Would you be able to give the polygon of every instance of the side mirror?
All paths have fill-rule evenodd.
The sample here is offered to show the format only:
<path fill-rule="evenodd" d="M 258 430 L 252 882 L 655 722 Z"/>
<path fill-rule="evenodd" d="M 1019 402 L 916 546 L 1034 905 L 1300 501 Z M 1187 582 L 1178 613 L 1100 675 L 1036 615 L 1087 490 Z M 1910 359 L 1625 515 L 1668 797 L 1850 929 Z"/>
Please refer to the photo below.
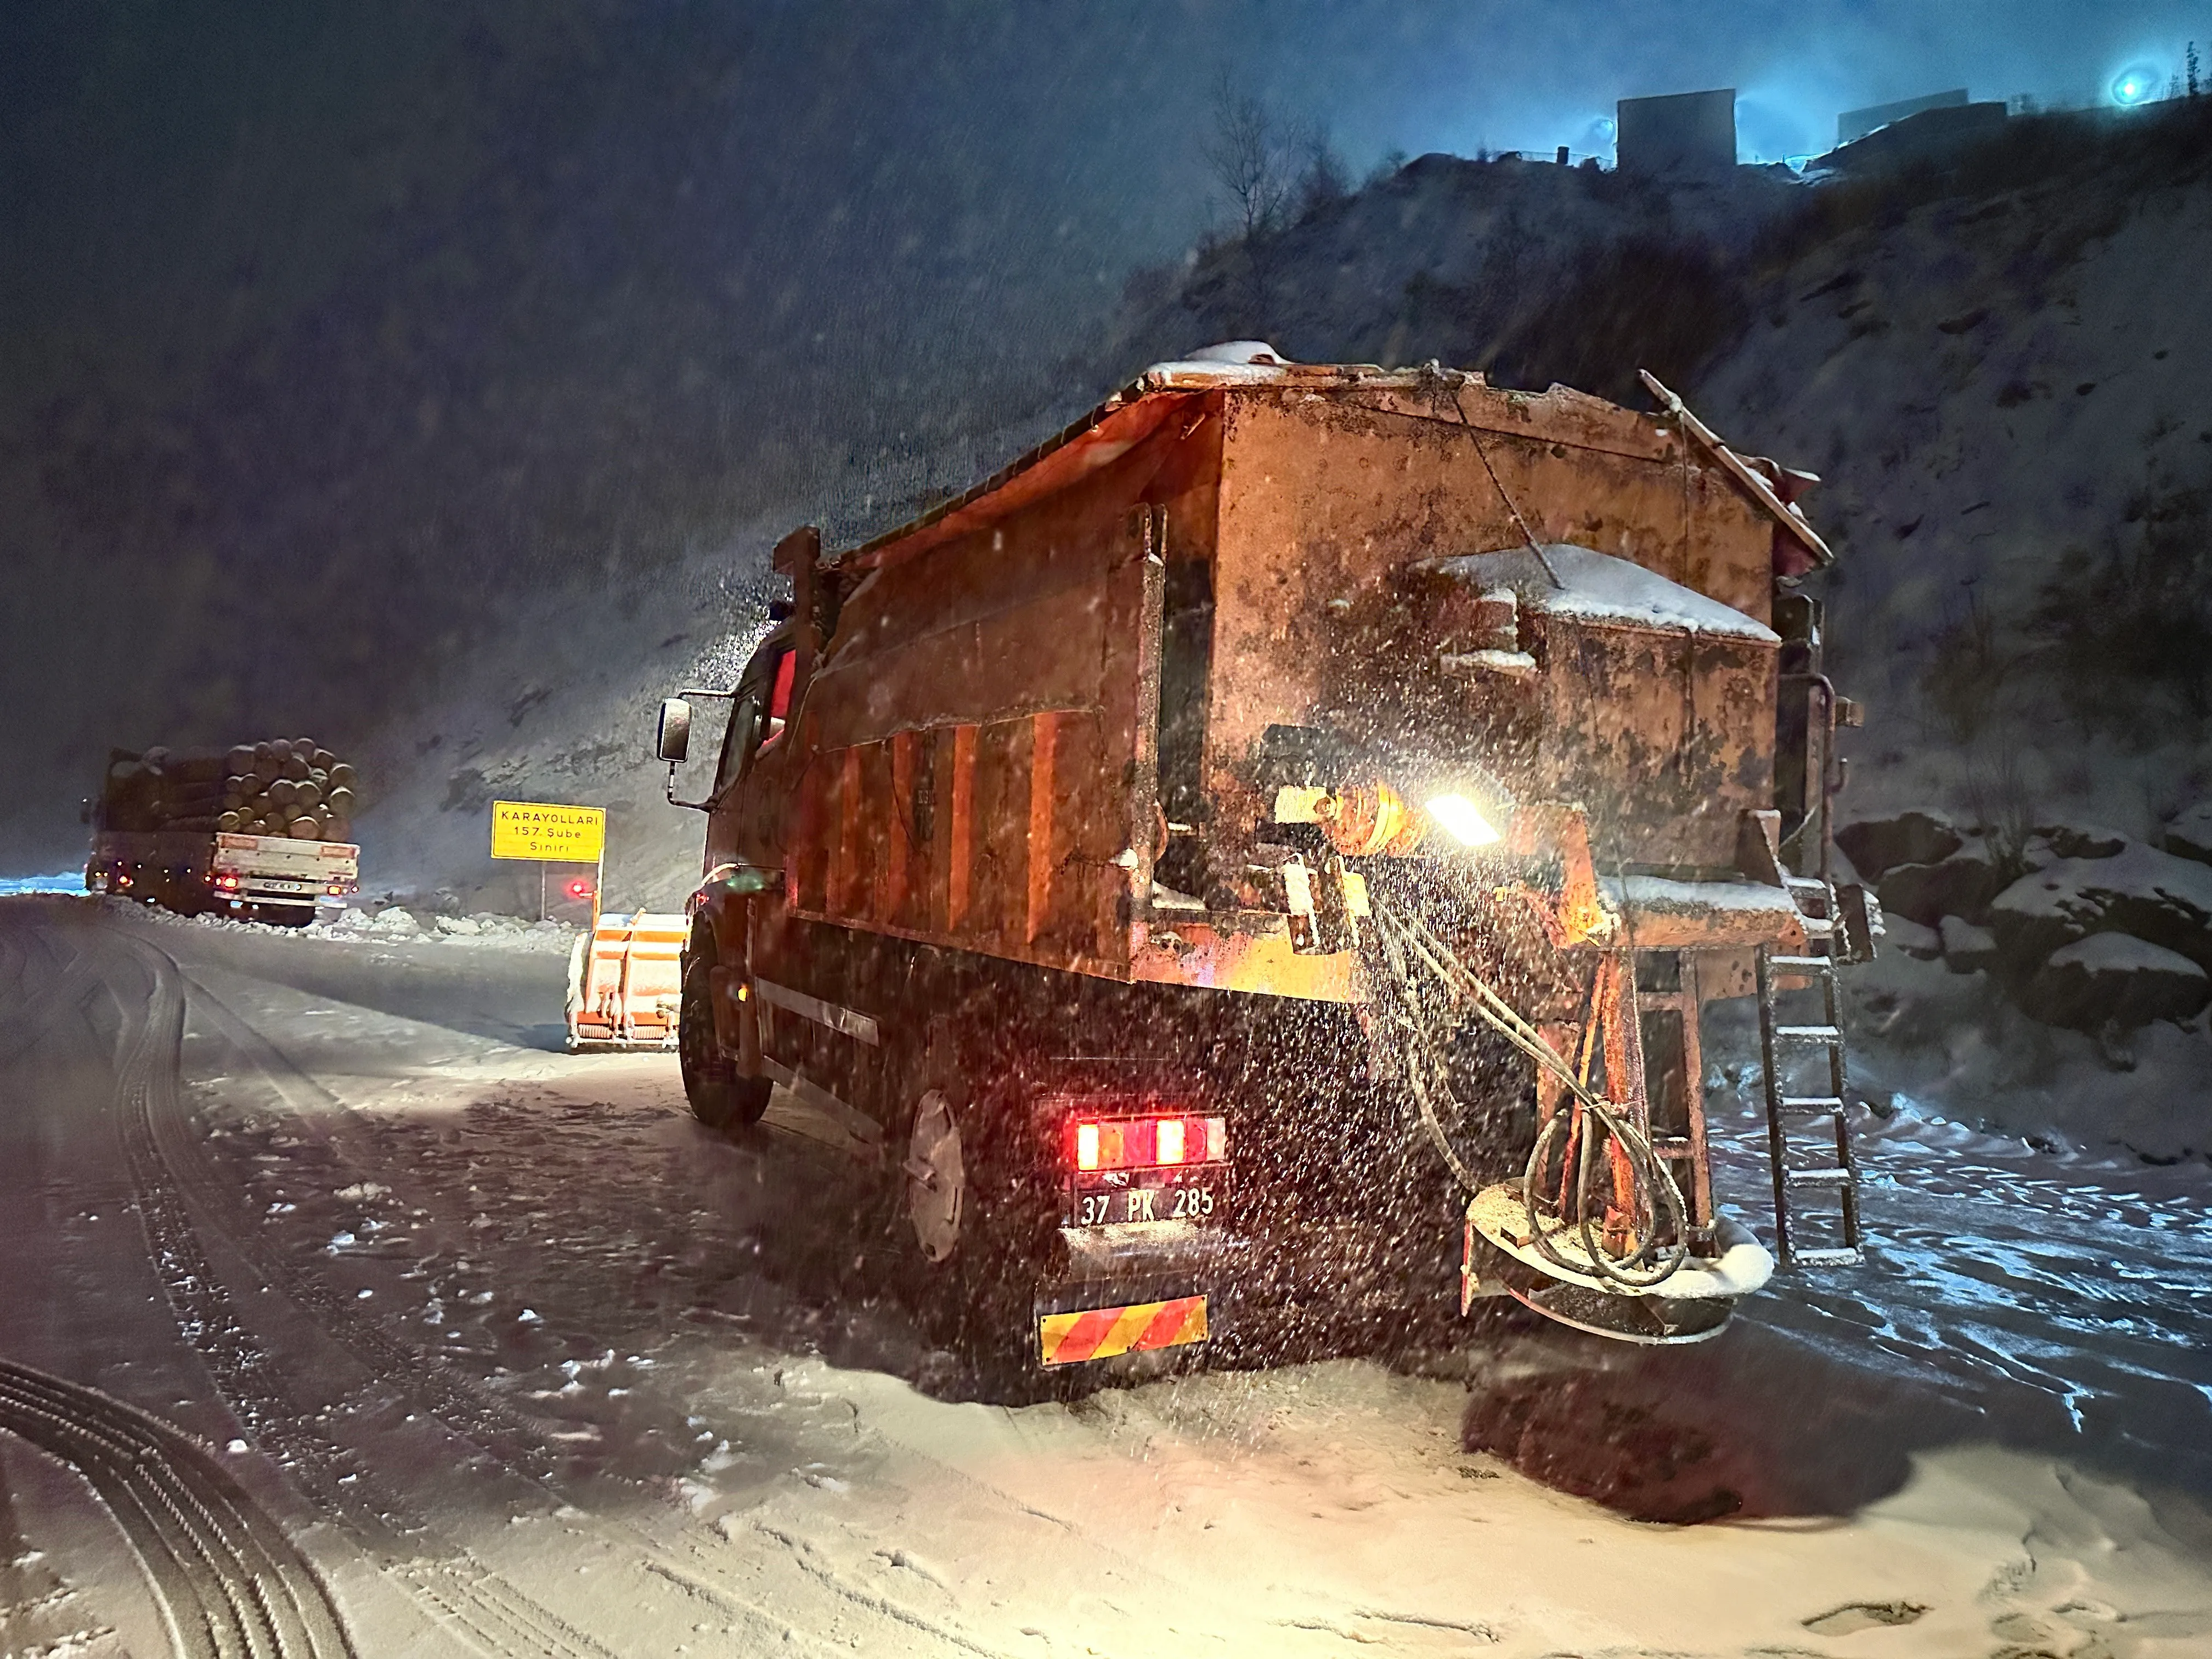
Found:
<path fill-rule="evenodd" d="M 682 763 L 688 757 L 692 712 L 690 704 L 682 697 L 664 700 L 660 707 L 656 746 L 659 758 L 673 765 Z"/>

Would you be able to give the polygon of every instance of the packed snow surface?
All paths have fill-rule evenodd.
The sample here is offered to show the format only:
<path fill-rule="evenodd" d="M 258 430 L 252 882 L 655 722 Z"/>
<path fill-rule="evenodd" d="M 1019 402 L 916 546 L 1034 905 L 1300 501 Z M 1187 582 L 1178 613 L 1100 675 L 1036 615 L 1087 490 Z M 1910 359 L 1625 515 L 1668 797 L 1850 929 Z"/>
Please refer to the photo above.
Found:
<path fill-rule="evenodd" d="M 179 1420 L 319 1551 L 362 1652 L 464 1652 L 452 1610 L 542 1633 L 509 1652 L 1244 1653 L 1729 1654 L 1851 1650 L 1943 1659 L 2003 1650 L 2182 1659 L 2212 1632 L 2212 1181 L 2201 1162 L 2153 1170 L 2112 1148 L 2035 1147 L 1977 1131 L 1894 1092 L 1857 1120 L 1870 1252 L 1860 1268 L 1776 1279 L 1713 1344 L 1652 1354 L 1492 1314 L 1409 1370 L 1347 1358 L 1170 1378 L 1017 1409 L 961 1401 L 897 1301 L 849 1275 L 851 1219 L 867 1188 L 836 1133 L 781 1091 L 758 1134 L 711 1136 L 687 1115 L 672 1057 L 559 1054 L 560 963 L 540 951 L 147 922 L 127 908 L 31 900 L 0 906 L 0 987 L 29 1017 L 0 1051 L 15 1109 L 0 1118 L 0 1244 L 21 1269 L 0 1309 L 0 1348 Z M 133 1571 L 82 1504 L 21 1473 L 6 1464 L 26 1547 L 0 1619 L 16 1649 L 99 1626 L 161 1650 Z M 1709 1045 L 1722 1199 L 1763 1232 L 1765 1179 L 1746 1029 L 1717 1022 Z M 161 957 L 177 963 L 186 1026 L 174 1104 L 121 1091 L 86 1058 L 159 1002 Z M 1621 1506 L 1733 1516 L 1705 1527 L 1650 1527 L 1580 1495 Z"/>

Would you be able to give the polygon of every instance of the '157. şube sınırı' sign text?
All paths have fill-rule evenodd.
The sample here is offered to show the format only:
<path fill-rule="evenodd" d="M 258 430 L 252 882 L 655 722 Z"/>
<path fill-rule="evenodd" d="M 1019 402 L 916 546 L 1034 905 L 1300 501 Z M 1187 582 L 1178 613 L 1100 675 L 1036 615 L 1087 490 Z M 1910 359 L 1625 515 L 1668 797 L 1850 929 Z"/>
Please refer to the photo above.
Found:
<path fill-rule="evenodd" d="M 605 809 L 539 803 L 495 801 L 492 804 L 492 854 L 494 858 L 595 864 L 603 855 L 605 839 Z"/>

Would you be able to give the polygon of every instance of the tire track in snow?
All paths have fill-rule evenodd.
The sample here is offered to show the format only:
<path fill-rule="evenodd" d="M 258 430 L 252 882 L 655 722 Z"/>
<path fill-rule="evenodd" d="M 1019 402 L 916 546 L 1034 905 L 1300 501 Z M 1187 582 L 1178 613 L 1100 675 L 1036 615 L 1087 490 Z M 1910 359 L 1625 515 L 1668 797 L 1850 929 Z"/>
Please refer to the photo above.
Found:
<path fill-rule="evenodd" d="M 236 1482 L 181 1431 L 94 1390 L 11 1362 L 0 1361 L 0 1425 L 80 1472 L 115 1518 L 143 1568 L 179 1652 L 198 1659 L 230 1659 L 230 1656 L 274 1656 L 276 1659 L 352 1659 L 354 1652 L 331 1599 L 312 1565 Z"/>
<path fill-rule="evenodd" d="M 668 1557 L 660 1540 L 641 1528 L 618 1517 L 593 1515 L 595 1528 L 636 1553 L 641 1567 L 722 1613 L 756 1625 L 768 1639 L 782 1644 L 799 1641 L 835 1652 L 842 1648 L 795 1626 L 787 1614 L 762 1605 L 720 1582 L 722 1572 L 701 1559 L 687 1568 Z M 204 982 L 179 967 L 195 1009 L 209 1013 L 231 1051 L 288 1103 L 302 1089 L 329 1111 L 353 1117 L 353 1109 L 303 1070 Z M 884 1635 L 911 1649 L 917 1638 L 932 1637 L 952 1650 L 1004 1659 L 998 1650 L 983 1646 L 964 1633 L 845 1579 L 812 1559 L 810 1546 L 771 1534 L 790 1553 L 784 1558 L 833 1597 L 844 1613 L 868 1613 L 884 1621 Z M 344 1330 L 331 1329 L 329 1334 L 397 1391 L 411 1394 L 411 1380 L 424 1367 L 436 1367 L 454 1389 L 470 1396 L 483 1412 L 497 1413 L 515 1440 L 537 1432 L 456 1374 L 434 1352 L 406 1346 L 379 1327 L 374 1331 L 376 1352 L 405 1355 L 404 1368 L 386 1372 L 349 1342 Z M 554 1457 L 540 1441 L 529 1467 L 507 1463 L 509 1472 L 538 1484 L 550 1480 Z M 682 1540 L 696 1557 L 706 1557 L 727 1539 L 706 1528 L 691 1525 Z M 446 1417 L 425 1400 L 422 1407 L 503 1463 L 501 1443 L 479 1441 L 463 1421 Z M 344 1316 L 349 1328 L 368 1323 L 325 1292 L 321 1299 Z M 394 1171 L 378 1170 L 378 1179 L 401 1179 Z M 189 1153 L 205 1163 L 194 1143 Z"/>
<path fill-rule="evenodd" d="M 159 947 L 125 938 L 122 951 L 149 980 L 143 1006 L 136 1011 L 111 982 L 103 988 L 122 1017 L 116 1096 L 125 1152 L 150 1255 L 182 1334 L 203 1356 L 233 1412 L 319 1510 L 338 1522 L 383 1574 L 406 1587 L 440 1624 L 492 1659 L 553 1654 L 562 1659 L 613 1659 L 610 1650 L 485 1569 L 408 1510 L 356 1455 L 310 1429 L 264 1346 L 239 1323 L 201 1243 L 176 1169 L 165 1155 L 165 1142 L 182 1154 L 191 1146 L 176 1087 L 185 1009 L 180 969 Z"/>
<path fill-rule="evenodd" d="M 376 1379 L 404 1396 L 513 1474 L 539 1486 L 556 1474 L 558 1461 L 532 1426 L 454 1372 L 440 1355 L 393 1338 L 381 1323 L 358 1312 L 322 1280 L 270 1245 L 239 1208 L 235 1186 L 219 1178 L 191 1124 L 177 1083 L 179 1066 L 172 1066 L 158 1087 L 148 1114 L 163 1165 L 265 1282 L 272 1285 Z M 234 1050 L 283 1094 L 286 1091 L 264 1053 L 270 1048 L 234 1012 L 164 954 L 163 960 L 180 981 L 176 1004 L 180 1041 L 185 985 L 196 1006 L 209 1012 Z"/>
<path fill-rule="evenodd" d="M 556 1459 L 532 1425 L 479 1391 L 432 1351 L 414 1347 L 363 1318 L 290 1263 L 272 1258 L 268 1270 L 290 1297 L 289 1279 L 305 1279 L 316 1293 L 312 1299 L 291 1297 L 337 1341 L 395 1392 L 406 1395 L 515 1475 L 542 1486 L 553 1479 Z M 765 1606 L 734 1589 L 711 1558 L 730 1543 L 726 1535 L 696 1524 L 687 1525 L 676 1544 L 693 1558 L 688 1565 L 671 1557 L 665 1541 L 626 1517 L 592 1513 L 592 1528 L 635 1553 L 640 1566 L 728 1617 L 744 1620 L 775 1644 L 799 1642 L 837 1652 L 843 1644 L 823 1640 L 793 1623 L 793 1610 Z M 767 1534 L 784 1547 L 775 1553 L 823 1593 L 846 1620 L 859 1613 L 883 1621 L 878 1637 L 911 1652 L 931 1638 L 953 1653 L 1002 1656 L 961 1630 L 850 1579 L 817 1558 L 810 1544 L 772 1532 Z M 308 1073 L 199 978 L 171 960 L 197 1012 L 206 1014 L 229 1050 L 287 1103 L 303 1127 L 312 1121 L 298 1098 L 304 1092 L 315 1108 L 353 1120 L 354 1110 Z M 482 1414 L 495 1415 L 505 1433 L 485 1439 L 471 1431 L 468 1410 L 450 1417 L 414 1388 L 414 1380 L 433 1367 Z M 180 1100 L 179 1159 L 196 1165 L 217 1213 L 237 1216 L 242 1233 L 255 1218 L 240 1212 L 232 1188 L 216 1177 L 184 1117 Z M 373 1175 L 380 1181 L 404 1182 L 404 1173 L 381 1168 L 365 1171 L 344 1154 L 342 1136 L 322 1137 L 354 1173 Z M 532 1447 L 527 1464 L 507 1459 L 505 1449 L 520 1443 Z M 334 1309 L 343 1325 L 324 1325 L 316 1306 Z M 373 1340 L 356 1348 L 348 1334 L 366 1329 Z M 242 1250 L 250 1240 L 225 1230 Z M 379 1358 L 395 1355 L 398 1360 L 388 1368 Z"/>
<path fill-rule="evenodd" d="M 194 1200 L 210 1224 L 313 1324 L 380 1382 L 477 1448 L 492 1463 L 561 1503 L 545 1486 L 558 1460 L 528 1424 L 478 1393 L 434 1355 L 405 1344 L 357 1315 L 319 1280 L 275 1255 L 243 1223 L 232 1190 L 218 1178 L 197 1141 L 179 1086 L 185 988 L 222 1029 L 228 1045 L 283 1096 L 286 1072 L 341 1112 L 349 1110 L 154 943 L 129 938 L 121 941 L 155 982 L 148 1004 L 159 1004 L 164 1024 L 158 1048 L 169 1062 L 148 1072 L 125 1117 L 142 1121 L 155 1163 L 146 1188 L 165 1219 L 164 1244 L 208 1331 L 238 1335 L 230 1349 L 240 1360 L 228 1382 L 251 1397 L 232 1403 L 289 1463 L 321 1473 L 310 1498 L 356 1533 L 378 1565 L 466 1641 L 496 1656 L 554 1655 L 562 1659 L 614 1659 L 611 1650 L 436 1535 L 346 1452 L 310 1431 L 252 1340 L 237 1328 L 172 1183 Z M 585 1516 L 592 1530 L 633 1554 L 638 1566 L 779 1644 L 845 1650 L 794 1624 L 793 1613 L 762 1605 L 720 1582 L 721 1572 L 703 1562 L 686 1571 L 641 1527 L 618 1517 Z M 899 1607 L 878 1608 L 831 1585 L 843 1612 L 873 1611 L 909 1652 L 927 1632 L 954 1651 L 980 1651 L 971 1638 Z M 696 1527 L 687 1528 L 693 1544 L 724 1541 Z M 427 1392 L 417 1384 L 434 1370 L 443 1386 Z M 420 1553 L 426 1543 L 441 1547 L 433 1559 Z"/>

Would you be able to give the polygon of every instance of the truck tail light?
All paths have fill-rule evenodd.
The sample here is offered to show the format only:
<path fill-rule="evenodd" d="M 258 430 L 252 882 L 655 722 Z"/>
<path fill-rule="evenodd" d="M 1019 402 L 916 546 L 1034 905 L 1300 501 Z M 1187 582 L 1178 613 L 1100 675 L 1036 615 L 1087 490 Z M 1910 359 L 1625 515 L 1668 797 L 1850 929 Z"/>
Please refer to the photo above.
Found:
<path fill-rule="evenodd" d="M 1076 1117 L 1069 1122 L 1066 1146 L 1067 1162 L 1074 1170 L 1085 1173 L 1222 1162 L 1226 1158 L 1226 1120 L 1221 1116 L 1177 1115 L 1163 1117 Z"/>

